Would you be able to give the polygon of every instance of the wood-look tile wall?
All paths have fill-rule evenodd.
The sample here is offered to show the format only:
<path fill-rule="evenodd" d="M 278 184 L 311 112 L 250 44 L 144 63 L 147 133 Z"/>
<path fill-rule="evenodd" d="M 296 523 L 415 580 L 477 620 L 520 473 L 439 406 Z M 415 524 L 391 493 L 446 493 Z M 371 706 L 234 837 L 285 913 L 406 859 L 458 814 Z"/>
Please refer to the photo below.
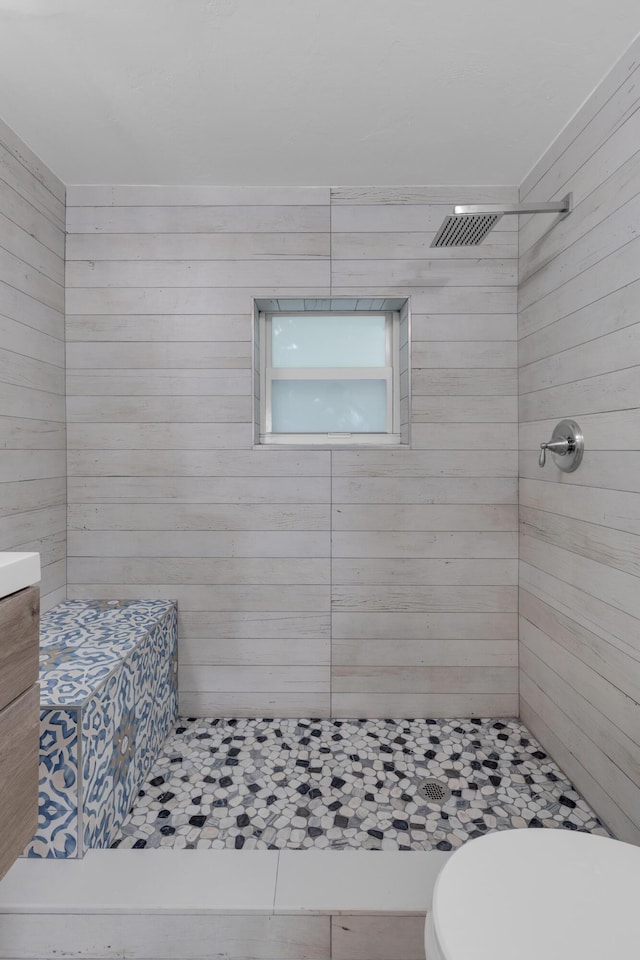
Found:
<path fill-rule="evenodd" d="M 520 381 L 521 457 L 520 466 L 521 544 L 520 644 L 522 717 L 620 839 L 640 842 L 640 391 L 640 47 L 637 43 L 605 80 L 533 170 L 523 185 L 522 198 L 544 201 L 574 191 L 575 210 L 560 224 L 541 217 L 527 219 L 520 229 Z M 583 428 L 586 450 L 582 466 L 573 474 L 562 474 L 552 465 L 538 469 L 536 447 L 549 437 L 557 420 L 573 416 Z"/>
<path fill-rule="evenodd" d="M 429 249 L 434 233 L 454 201 L 514 199 L 512 188 L 359 188 L 69 187 L 67 214 L 67 360 L 69 463 L 69 579 L 71 596 L 170 596 L 179 599 L 181 709 L 192 715 L 503 715 L 517 712 L 517 546 L 516 223 L 508 223 L 477 251 Z M 412 314 L 413 403 L 410 450 L 253 449 L 251 297 L 327 297 L 410 297 Z"/>
<path fill-rule="evenodd" d="M 0 957 L 15 960 L 45 960 L 55 951 L 56 955 L 90 956 L 95 960 L 107 960 L 115 950 L 142 958 L 152 953 L 154 960 L 209 960 L 213 943 L 217 954 L 231 960 L 327 960 L 425 960 L 424 941 L 425 913 L 397 915 L 390 913 L 333 914 L 326 912 L 291 912 L 274 914 L 265 912 L 189 914 L 166 911 L 156 914 L 128 911 L 124 913 L 0 913 Z"/>
<path fill-rule="evenodd" d="M 0 121 L 0 551 L 39 551 L 42 564 L 41 609 L 47 609 L 66 596 L 66 496 L 64 311 L 65 187 L 12 132 Z"/>

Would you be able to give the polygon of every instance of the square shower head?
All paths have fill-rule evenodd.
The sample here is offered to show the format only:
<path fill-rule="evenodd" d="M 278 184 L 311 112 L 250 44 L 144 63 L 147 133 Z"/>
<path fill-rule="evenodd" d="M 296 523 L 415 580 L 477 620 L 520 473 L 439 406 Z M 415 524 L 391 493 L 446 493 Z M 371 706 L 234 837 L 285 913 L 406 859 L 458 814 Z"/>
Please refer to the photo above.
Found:
<path fill-rule="evenodd" d="M 502 213 L 481 213 L 479 214 L 458 214 L 450 215 L 445 218 L 430 247 L 447 247 L 479 245 L 502 217 Z"/>

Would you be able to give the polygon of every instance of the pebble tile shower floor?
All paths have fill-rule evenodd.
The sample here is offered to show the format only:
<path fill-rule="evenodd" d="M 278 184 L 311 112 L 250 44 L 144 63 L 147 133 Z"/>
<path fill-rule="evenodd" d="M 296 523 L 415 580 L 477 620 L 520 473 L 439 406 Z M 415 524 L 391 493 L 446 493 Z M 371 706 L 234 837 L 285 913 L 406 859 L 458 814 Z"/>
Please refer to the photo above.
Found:
<path fill-rule="evenodd" d="M 591 809 L 523 725 L 518 720 L 426 720 L 188 719 L 178 721 L 113 846 L 123 848 L 302 849 L 306 848 L 408 850 L 450 850 L 485 832 L 515 827 L 556 827 L 610 835 Z M 444 804 L 423 801 L 418 791 L 422 779 L 440 777 L 453 793 Z"/>

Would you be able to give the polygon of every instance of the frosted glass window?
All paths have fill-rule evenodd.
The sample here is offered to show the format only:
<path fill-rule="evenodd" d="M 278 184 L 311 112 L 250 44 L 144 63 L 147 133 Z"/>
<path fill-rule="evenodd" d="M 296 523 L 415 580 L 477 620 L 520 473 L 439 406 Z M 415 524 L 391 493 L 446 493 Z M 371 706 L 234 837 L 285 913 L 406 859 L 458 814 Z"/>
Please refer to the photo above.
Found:
<path fill-rule="evenodd" d="M 316 432 L 383 433 L 387 430 L 387 380 L 362 379 L 350 380 L 273 380 L 271 400 L 272 431 L 278 433 L 312 433 Z"/>
<path fill-rule="evenodd" d="M 260 313 L 257 357 L 260 371 L 259 392 L 259 438 L 261 443 L 359 444 L 400 443 L 399 346 L 399 315 L 395 312 L 363 312 Z"/>
<path fill-rule="evenodd" d="M 273 316 L 271 323 L 271 364 L 273 368 L 308 367 L 325 368 L 384 367 L 387 363 L 387 324 L 385 315 L 359 315 L 291 316 Z"/>

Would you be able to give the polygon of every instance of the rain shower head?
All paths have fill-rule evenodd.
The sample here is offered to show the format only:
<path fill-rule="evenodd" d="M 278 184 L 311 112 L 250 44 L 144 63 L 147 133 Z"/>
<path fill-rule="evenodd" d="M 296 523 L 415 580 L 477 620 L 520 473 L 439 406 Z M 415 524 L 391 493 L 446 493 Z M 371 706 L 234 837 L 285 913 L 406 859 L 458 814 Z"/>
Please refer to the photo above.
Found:
<path fill-rule="evenodd" d="M 455 213 L 446 217 L 431 245 L 433 247 L 470 246 L 480 244 L 502 217 L 503 213 L 467 214 L 459 214 Z"/>
<path fill-rule="evenodd" d="M 506 205 L 458 205 L 454 207 L 454 213 L 446 217 L 432 242 L 430 247 L 445 247 L 472 246 L 480 244 L 501 219 L 505 215 L 548 213 L 560 213 L 562 219 L 569 214 L 572 208 L 572 194 L 568 194 L 559 202 Z"/>

